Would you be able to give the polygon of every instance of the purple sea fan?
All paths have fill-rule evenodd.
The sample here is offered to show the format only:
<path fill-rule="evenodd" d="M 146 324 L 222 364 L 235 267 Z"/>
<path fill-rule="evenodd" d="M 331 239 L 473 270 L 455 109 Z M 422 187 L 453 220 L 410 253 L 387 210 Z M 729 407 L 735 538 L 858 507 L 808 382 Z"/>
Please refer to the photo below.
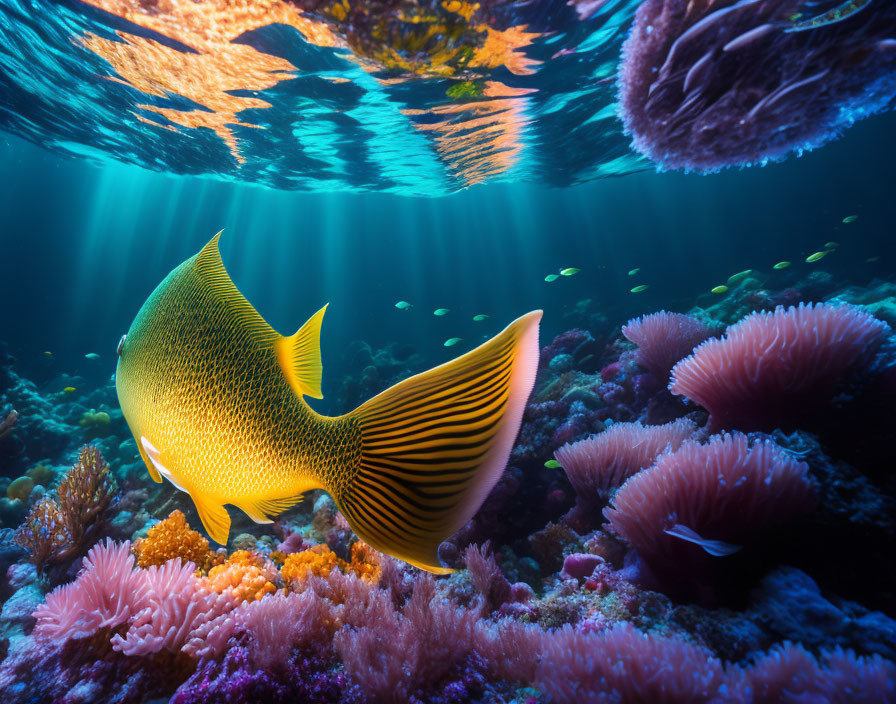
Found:
<path fill-rule="evenodd" d="M 706 650 L 678 639 L 644 634 L 626 623 L 600 634 L 578 632 L 568 625 L 545 638 L 545 648 L 536 673 L 536 682 L 556 704 L 608 704 L 619 702 L 630 704 L 698 704 L 702 702 L 739 702 L 738 698 L 728 699 L 721 697 L 727 678 L 723 663 Z"/>
<path fill-rule="evenodd" d="M 664 311 L 660 311 L 628 321 L 622 328 L 622 334 L 630 341 L 639 347 L 635 355 L 636 362 L 649 371 L 658 381 L 665 383 L 668 379 L 670 371 L 676 363 L 691 352 L 695 346 L 716 334 L 716 330 L 692 316 Z"/>
<path fill-rule="evenodd" d="M 656 426 L 643 426 L 640 422 L 612 424 L 607 430 L 580 441 L 562 446 L 554 453 L 580 498 L 587 504 L 607 497 L 612 490 L 622 485 L 629 477 L 653 464 L 657 456 L 667 450 L 676 451 L 686 439 L 693 435 L 697 426 L 688 419 L 680 419 L 667 424 Z"/>
<path fill-rule="evenodd" d="M 835 22 L 835 13 L 824 13 L 840 3 L 832 2 L 822 9 L 804 0 L 648 0 L 640 5 L 630 36 L 624 45 L 620 77 L 620 115 L 635 148 L 662 168 L 704 171 L 781 159 L 791 152 L 815 148 L 833 139 L 856 120 L 890 107 L 896 94 L 896 2 L 857 2 Z"/>
<path fill-rule="evenodd" d="M 707 573 L 753 538 L 772 529 L 794 516 L 807 512 L 814 503 L 813 490 L 807 475 L 807 467 L 770 441 L 749 442 L 745 435 L 736 433 L 712 437 L 706 446 L 688 440 L 674 453 L 661 455 L 654 466 L 633 476 L 621 487 L 604 513 L 613 531 L 628 541 L 667 587 L 684 594 L 690 593 L 688 582 L 692 582 L 696 591 Z"/>
<path fill-rule="evenodd" d="M 798 307 L 778 308 L 773 312 L 753 313 L 728 328 L 723 339 L 705 341 L 688 357 L 675 365 L 669 389 L 673 394 L 682 395 L 700 404 L 710 412 L 711 429 L 769 430 L 779 427 L 790 427 L 825 401 L 842 377 L 868 360 L 889 331 L 889 327 L 859 307 L 847 305 L 801 303 Z"/>
<path fill-rule="evenodd" d="M 134 568 L 134 559 L 128 542 L 117 545 L 108 540 L 104 543 L 95 545 L 84 559 L 83 568 L 74 582 L 57 588 L 48 594 L 45 603 L 38 606 L 34 613 L 37 623 L 34 632 L 35 639 L 58 643 L 73 638 L 83 638 L 92 635 L 101 628 L 111 628 L 127 622 L 149 605 L 149 586 L 142 571 Z"/>

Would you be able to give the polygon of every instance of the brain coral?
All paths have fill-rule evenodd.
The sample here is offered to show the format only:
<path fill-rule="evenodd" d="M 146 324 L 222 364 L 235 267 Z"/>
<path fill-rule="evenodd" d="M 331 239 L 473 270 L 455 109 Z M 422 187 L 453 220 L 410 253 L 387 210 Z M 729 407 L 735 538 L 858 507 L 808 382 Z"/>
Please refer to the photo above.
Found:
<path fill-rule="evenodd" d="M 688 440 L 674 453 L 660 455 L 654 466 L 633 476 L 621 487 L 604 513 L 613 531 L 629 542 L 666 586 L 683 593 L 689 593 L 688 582 L 698 583 L 730 555 L 759 535 L 765 534 L 791 517 L 808 511 L 813 505 L 813 491 L 807 475 L 807 467 L 770 441 L 749 442 L 747 436 L 737 433 L 713 436 L 705 446 Z"/>
<path fill-rule="evenodd" d="M 696 345 L 717 333 L 717 331 L 692 316 L 662 311 L 628 321 L 622 328 L 622 334 L 630 341 L 639 346 L 634 359 L 642 366 L 650 371 L 656 378 L 664 383 L 668 380 L 669 372 L 676 363 L 692 351 Z"/>
<path fill-rule="evenodd" d="M 634 147 L 664 169 L 714 170 L 731 165 L 745 165 L 784 158 L 789 152 L 821 146 L 860 118 L 889 107 L 896 94 L 896 2 L 852 2 L 853 12 L 842 12 L 840 21 L 824 22 L 821 17 L 827 7 L 801 0 L 648 0 L 640 5 L 631 34 L 624 45 L 620 79 L 620 112 L 626 131 L 632 135 Z"/>
<path fill-rule="evenodd" d="M 842 377 L 868 360 L 889 330 L 888 326 L 856 306 L 801 303 L 798 307 L 778 308 L 773 312 L 753 313 L 727 329 L 724 338 L 705 341 L 688 357 L 674 366 L 669 390 L 701 404 L 710 412 L 711 429 L 771 430 L 777 427 L 792 427 L 827 398 Z"/>

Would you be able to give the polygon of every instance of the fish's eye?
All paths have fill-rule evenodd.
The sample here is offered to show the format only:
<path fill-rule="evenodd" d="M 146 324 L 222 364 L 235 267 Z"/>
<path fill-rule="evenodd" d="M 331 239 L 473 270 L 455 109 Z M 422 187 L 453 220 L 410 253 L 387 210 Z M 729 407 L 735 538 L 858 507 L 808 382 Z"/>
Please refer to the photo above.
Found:
<path fill-rule="evenodd" d="M 121 357 L 126 339 L 127 335 L 126 334 L 121 337 L 117 347 L 117 354 L 120 358 Z"/>

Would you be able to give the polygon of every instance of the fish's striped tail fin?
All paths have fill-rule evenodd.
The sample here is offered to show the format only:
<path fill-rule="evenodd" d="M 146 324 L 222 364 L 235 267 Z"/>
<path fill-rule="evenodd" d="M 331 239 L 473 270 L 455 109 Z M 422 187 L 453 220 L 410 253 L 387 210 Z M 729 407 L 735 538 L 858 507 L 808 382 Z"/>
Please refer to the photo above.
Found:
<path fill-rule="evenodd" d="M 523 411 L 535 379 L 539 356 L 538 333 L 541 311 L 533 311 L 513 322 L 497 336 L 457 359 L 398 383 L 350 413 L 360 427 L 362 442 L 360 462 L 351 481 L 333 494 L 353 530 L 370 545 L 428 571 L 444 574 L 452 570 L 440 566 L 436 551 L 440 543 L 459 529 L 473 516 L 502 474 L 520 426 Z"/>

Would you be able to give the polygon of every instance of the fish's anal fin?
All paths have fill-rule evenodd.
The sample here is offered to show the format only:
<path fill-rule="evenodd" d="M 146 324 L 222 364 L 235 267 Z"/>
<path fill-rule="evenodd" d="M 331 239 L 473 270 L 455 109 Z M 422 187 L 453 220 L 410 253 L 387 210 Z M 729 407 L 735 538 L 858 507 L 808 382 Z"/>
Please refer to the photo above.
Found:
<path fill-rule="evenodd" d="M 222 545 L 227 545 L 231 522 L 230 516 L 225 508 L 211 499 L 197 492 L 191 495 L 204 527 L 213 541 Z"/>
<path fill-rule="evenodd" d="M 256 523 L 261 524 L 269 524 L 273 522 L 272 518 L 287 510 L 301 501 L 303 497 L 300 495 L 282 499 L 261 500 L 249 502 L 242 502 L 235 504 Z"/>
<path fill-rule="evenodd" d="M 316 398 L 324 398 L 321 391 L 322 369 L 320 346 L 320 333 L 322 321 L 327 305 L 323 305 L 293 336 L 276 338 L 274 345 L 279 364 L 290 385 L 298 395 Z"/>
<path fill-rule="evenodd" d="M 453 571 L 440 565 L 437 553 L 439 544 L 463 526 L 475 514 L 504 471 L 534 381 L 539 358 L 538 329 L 542 311 L 533 311 L 510 324 L 505 330 L 481 346 L 452 361 L 396 384 L 347 415 L 358 424 L 361 436 L 360 461 L 349 483 L 329 491 L 353 530 L 368 544 L 422 569 L 441 575 Z"/>
<path fill-rule="evenodd" d="M 162 483 L 163 479 L 151 460 L 150 460 L 141 442 L 141 443 L 138 443 L 138 450 L 141 457 L 145 464 L 149 474 L 154 482 L 158 483 Z"/>

